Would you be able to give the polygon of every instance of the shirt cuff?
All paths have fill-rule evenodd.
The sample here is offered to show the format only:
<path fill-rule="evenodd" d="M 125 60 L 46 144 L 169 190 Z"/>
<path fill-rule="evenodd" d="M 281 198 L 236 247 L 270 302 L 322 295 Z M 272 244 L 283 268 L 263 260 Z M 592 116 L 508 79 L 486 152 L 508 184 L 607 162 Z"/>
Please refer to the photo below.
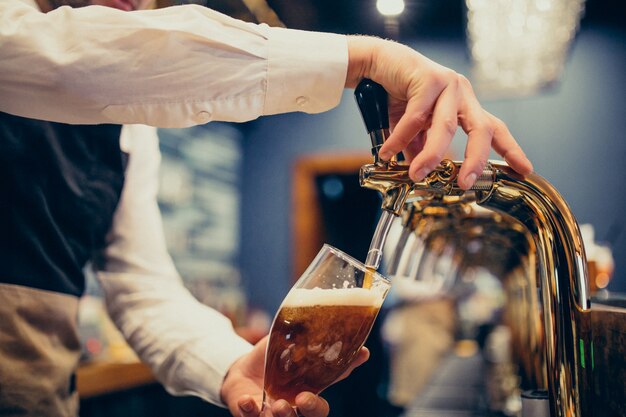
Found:
<path fill-rule="evenodd" d="M 218 340 L 208 339 L 192 342 L 177 356 L 177 365 L 171 369 L 169 384 L 165 386 L 168 392 L 174 395 L 190 395 L 197 396 L 213 404 L 226 407 L 220 396 L 221 386 L 228 371 L 235 361 L 252 350 L 253 346 L 242 338 L 234 335 L 230 337 L 223 337 Z"/>
<path fill-rule="evenodd" d="M 268 69 L 264 115 L 277 114 L 296 111 L 315 113 L 326 111 L 338 105 L 344 89 L 348 66 L 348 54 L 347 37 L 343 35 L 262 26 L 268 41 Z"/>

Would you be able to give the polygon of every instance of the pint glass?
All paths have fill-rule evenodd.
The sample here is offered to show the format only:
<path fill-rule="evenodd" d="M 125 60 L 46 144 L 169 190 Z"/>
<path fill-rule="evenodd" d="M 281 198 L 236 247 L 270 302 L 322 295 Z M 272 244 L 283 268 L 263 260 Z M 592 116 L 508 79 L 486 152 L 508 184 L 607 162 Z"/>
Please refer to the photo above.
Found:
<path fill-rule="evenodd" d="M 390 287 L 389 281 L 381 275 L 368 269 L 360 262 L 331 246 L 325 245 L 284 299 L 273 321 L 266 353 L 264 383 L 264 407 L 278 399 L 285 399 L 294 407 L 296 395 L 304 390 L 317 394 L 330 385 L 347 370 L 366 340 L 381 306 Z"/>

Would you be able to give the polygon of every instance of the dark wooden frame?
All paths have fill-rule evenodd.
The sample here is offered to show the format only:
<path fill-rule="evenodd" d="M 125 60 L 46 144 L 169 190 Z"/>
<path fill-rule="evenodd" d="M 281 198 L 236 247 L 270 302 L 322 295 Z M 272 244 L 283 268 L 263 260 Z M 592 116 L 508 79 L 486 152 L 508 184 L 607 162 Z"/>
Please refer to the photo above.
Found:
<path fill-rule="evenodd" d="M 317 176 L 336 173 L 341 174 L 358 173 L 361 166 L 372 162 L 372 156 L 367 153 L 324 153 L 309 155 L 299 158 L 293 166 L 292 199 L 292 282 L 298 279 L 313 259 L 325 241 L 322 226 L 322 217 L 317 194 L 315 181 Z"/>

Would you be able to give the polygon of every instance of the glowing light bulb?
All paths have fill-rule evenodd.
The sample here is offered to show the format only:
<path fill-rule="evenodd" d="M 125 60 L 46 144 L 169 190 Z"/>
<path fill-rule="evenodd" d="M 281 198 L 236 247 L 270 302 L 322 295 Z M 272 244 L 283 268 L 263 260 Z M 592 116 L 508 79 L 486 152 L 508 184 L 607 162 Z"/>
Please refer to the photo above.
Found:
<path fill-rule="evenodd" d="M 405 6 L 404 0 L 377 0 L 376 5 L 377 8 L 380 13 L 385 16 L 396 16 L 400 15 L 403 11 Z"/>

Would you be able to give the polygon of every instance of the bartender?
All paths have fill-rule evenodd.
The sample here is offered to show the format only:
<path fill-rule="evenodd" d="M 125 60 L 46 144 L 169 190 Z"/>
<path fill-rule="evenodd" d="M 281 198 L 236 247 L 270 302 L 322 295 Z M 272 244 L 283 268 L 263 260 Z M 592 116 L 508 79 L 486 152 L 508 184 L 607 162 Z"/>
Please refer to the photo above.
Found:
<path fill-rule="evenodd" d="M 482 109 L 466 79 L 403 45 L 381 39 L 290 30 L 242 22 L 193 4 L 156 10 L 134 10 L 145 5 L 135 0 L 96 0 L 105 7 L 87 4 L 89 0 L 7 0 L 0 2 L 0 255 L 0 416 L 77 416 L 78 400 L 73 377 L 79 358 L 77 323 L 78 300 L 84 290 L 83 267 L 91 260 L 97 271 L 111 317 L 143 361 L 150 366 L 161 383 L 173 394 L 195 395 L 244 417 L 259 415 L 266 338 L 253 347 L 235 334 L 228 319 L 196 301 L 185 289 L 166 249 L 156 197 L 159 154 L 155 127 L 187 127 L 215 120 L 240 122 L 266 115 L 296 111 L 314 113 L 329 110 L 338 104 L 344 87 L 354 87 L 364 76 L 379 82 L 389 93 L 392 134 L 379 153 L 383 158 L 404 151 L 410 164 L 410 177 L 419 180 L 439 163 L 459 123 L 468 134 L 467 154 L 459 179 L 467 189 L 482 169 L 492 146 L 521 174 L 530 173 L 532 166 L 503 123 Z M 329 404 L 310 393 L 301 393 L 296 401 L 302 416 L 326 417 Z M 270 411 L 278 417 L 295 415 L 286 402 L 278 400 Z M 354 366 L 364 363 L 368 354 L 364 349 Z"/>

